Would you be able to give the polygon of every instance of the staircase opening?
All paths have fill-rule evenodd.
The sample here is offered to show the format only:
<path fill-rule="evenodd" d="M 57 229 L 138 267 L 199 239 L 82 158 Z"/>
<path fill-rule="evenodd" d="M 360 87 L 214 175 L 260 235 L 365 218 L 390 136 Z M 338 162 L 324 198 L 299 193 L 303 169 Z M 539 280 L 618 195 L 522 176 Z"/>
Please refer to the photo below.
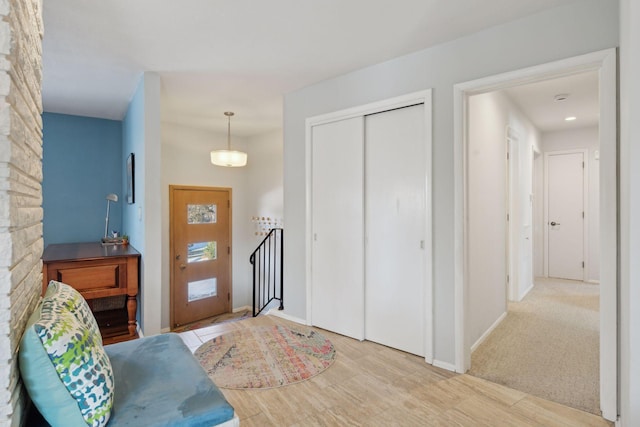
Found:
<path fill-rule="evenodd" d="M 284 310 L 283 299 L 283 228 L 273 228 L 262 241 L 250 256 L 250 261 L 253 271 L 252 275 L 253 287 L 253 317 L 257 316 L 274 301 L 279 301 L 278 310 Z"/>

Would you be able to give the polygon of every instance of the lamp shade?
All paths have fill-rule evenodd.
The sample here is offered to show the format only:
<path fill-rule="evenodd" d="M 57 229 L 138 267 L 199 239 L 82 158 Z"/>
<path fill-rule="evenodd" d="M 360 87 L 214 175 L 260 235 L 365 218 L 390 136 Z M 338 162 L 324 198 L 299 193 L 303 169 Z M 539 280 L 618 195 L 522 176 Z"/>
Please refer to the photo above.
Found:
<path fill-rule="evenodd" d="M 247 163 L 247 153 L 239 151 L 231 150 L 214 150 L 210 152 L 211 159 L 211 163 L 218 166 L 233 167 L 244 167 Z"/>

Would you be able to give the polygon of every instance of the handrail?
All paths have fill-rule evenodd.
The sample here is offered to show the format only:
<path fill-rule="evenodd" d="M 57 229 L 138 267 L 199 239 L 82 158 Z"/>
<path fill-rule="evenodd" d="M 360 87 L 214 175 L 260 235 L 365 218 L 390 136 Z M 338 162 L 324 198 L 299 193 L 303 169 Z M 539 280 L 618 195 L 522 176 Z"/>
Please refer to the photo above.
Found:
<path fill-rule="evenodd" d="M 256 317 L 267 306 L 274 300 L 280 300 L 279 310 L 283 310 L 283 228 L 273 228 L 248 258 L 253 267 L 253 316 Z"/>

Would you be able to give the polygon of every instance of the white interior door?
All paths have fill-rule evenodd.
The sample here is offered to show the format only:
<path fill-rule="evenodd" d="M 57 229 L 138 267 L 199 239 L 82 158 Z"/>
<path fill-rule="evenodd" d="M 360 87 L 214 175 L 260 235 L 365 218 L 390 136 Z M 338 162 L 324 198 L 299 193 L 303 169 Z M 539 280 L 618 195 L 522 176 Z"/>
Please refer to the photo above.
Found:
<path fill-rule="evenodd" d="M 363 116 L 315 126 L 312 130 L 312 291 L 311 320 L 313 325 L 358 339 L 364 339 L 364 248 L 363 181 L 364 177 L 363 162 Z"/>
<path fill-rule="evenodd" d="M 417 105 L 366 116 L 365 125 L 365 196 L 366 240 L 365 335 L 366 339 L 421 356 L 425 355 L 424 338 L 425 246 L 425 151 L 424 105 Z"/>
<path fill-rule="evenodd" d="M 584 276 L 584 152 L 547 153 L 546 159 L 547 183 L 547 256 L 548 276 L 556 278 L 583 280 Z"/>
<path fill-rule="evenodd" d="M 521 301 L 533 285 L 533 231 L 532 227 L 533 203 L 533 148 L 529 149 L 523 145 L 513 131 L 509 128 L 509 135 L 507 139 L 508 155 L 508 162 L 507 205 L 509 210 L 507 218 L 508 235 L 507 264 L 509 270 L 508 300 L 513 301 Z"/>

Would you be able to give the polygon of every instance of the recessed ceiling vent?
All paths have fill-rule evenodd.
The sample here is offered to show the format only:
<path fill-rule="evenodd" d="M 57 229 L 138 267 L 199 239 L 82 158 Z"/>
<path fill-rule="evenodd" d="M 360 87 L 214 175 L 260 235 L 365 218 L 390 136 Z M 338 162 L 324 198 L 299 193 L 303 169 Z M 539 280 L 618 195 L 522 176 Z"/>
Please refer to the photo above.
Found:
<path fill-rule="evenodd" d="M 569 96 L 569 94 L 558 94 L 554 96 L 554 100 L 557 102 L 565 101 Z"/>

